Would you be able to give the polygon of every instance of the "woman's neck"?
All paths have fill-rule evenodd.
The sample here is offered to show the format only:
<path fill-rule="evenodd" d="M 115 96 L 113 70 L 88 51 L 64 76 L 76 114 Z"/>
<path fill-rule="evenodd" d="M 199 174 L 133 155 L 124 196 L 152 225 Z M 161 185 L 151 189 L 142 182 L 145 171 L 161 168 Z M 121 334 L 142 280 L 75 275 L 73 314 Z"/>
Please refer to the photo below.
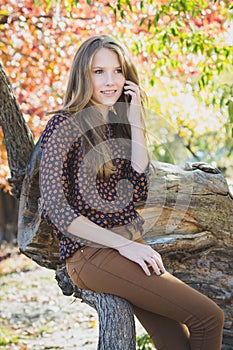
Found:
<path fill-rule="evenodd" d="M 115 110 L 113 106 L 101 105 L 97 105 L 98 110 L 99 110 L 102 115 L 105 122 L 107 122 L 108 118 L 109 111 L 113 111 L 114 112 Z"/>

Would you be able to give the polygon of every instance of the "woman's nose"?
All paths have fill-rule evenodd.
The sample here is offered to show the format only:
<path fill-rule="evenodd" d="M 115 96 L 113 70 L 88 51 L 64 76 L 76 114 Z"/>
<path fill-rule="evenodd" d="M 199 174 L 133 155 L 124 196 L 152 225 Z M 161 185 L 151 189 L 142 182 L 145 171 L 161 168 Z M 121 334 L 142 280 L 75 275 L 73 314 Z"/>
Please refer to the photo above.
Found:
<path fill-rule="evenodd" d="M 110 85 L 114 84 L 114 78 L 112 73 L 110 72 L 109 71 L 106 75 L 106 85 Z"/>

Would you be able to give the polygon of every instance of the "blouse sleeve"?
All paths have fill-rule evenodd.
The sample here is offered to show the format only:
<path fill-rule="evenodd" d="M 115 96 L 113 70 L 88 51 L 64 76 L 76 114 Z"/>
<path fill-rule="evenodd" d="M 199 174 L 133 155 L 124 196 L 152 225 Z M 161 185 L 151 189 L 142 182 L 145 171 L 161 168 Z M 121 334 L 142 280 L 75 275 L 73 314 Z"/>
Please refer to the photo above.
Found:
<path fill-rule="evenodd" d="M 62 115 L 56 115 L 51 118 L 41 136 L 41 155 L 40 178 L 41 200 L 42 207 L 52 224 L 61 232 L 66 235 L 67 229 L 71 222 L 81 214 L 69 204 L 66 197 L 64 184 L 65 180 L 64 175 L 64 162 L 67 156 L 69 150 L 73 143 L 77 140 L 80 135 L 74 121 L 70 117 L 68 118 Z"/>
<path fill-rule="evenodd" d="M 144 172 L 142 173 L 137 172 L 132 166 L 130 161 L 128 161 L 126 175 L 127 173 L 127 178 L 133 185 L 134 192 L 133 193 L 133 201 L 135 202 L 146 201 L 148 193 L 149 185 L 150 166 L 149 162 Z"/>

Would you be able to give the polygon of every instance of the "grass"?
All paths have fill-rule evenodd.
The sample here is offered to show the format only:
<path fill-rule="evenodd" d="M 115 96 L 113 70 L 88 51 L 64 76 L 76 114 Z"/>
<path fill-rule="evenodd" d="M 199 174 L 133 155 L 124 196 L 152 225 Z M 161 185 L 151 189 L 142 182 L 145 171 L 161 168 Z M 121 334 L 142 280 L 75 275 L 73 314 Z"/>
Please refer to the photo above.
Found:
<path fill-rule="evenodd" d="M 16 344 L 20 341 L 20 337 L 16 335 L 14 331 L 8 327 L 3 325 L 0 325 L 0 346 L 4 346 L 4 347 L 10 344 Z"/>

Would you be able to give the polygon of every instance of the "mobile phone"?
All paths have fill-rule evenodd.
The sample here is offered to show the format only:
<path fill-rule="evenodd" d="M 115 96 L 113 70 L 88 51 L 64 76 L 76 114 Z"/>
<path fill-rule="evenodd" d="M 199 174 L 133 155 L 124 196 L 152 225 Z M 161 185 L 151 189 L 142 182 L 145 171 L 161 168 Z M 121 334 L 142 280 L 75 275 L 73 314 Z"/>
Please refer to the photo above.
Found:
<path fill-rule="evenodd" d="M 123 91 L 123 93 L 125 102 L 127 102 L 129 105 L 131 103 L 132 97 L 131 95 L 125 95 Z"/>
<path fill-rule="evenodd" d="M 126 100 L 130 105 L 132 98 L 132 96 L 131 95 L 127 95 L 126 97 L 125 95 Z"/>

